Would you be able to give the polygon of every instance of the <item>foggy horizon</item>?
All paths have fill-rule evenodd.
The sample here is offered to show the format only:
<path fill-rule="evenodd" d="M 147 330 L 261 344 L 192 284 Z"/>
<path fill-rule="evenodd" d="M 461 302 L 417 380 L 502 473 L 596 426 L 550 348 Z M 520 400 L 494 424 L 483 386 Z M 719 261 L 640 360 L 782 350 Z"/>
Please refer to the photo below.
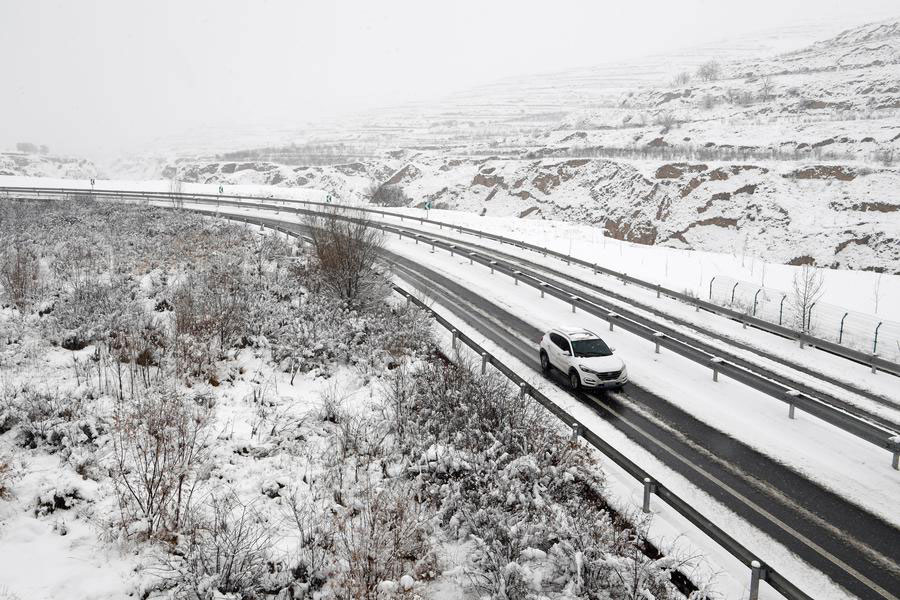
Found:
<path fill-rule="evenodd" d="M 536 2 L 481 6 L 473 2 L 441 16 L 440 32 L 433 31 L 435 18 L 407 2 L 395 3 L 394 9 L 354 2 L 326 6 L 270 1 L 261 4 L 201 3 L 182 6 L 174 2 L 120 5 L 110 2 L 76 3 L 51 2 L 5 5 L 0 11 L 8 30 L 0 45 L 8 56 L 14 56 L 0 105 L 5 120 L 0 147 L 9 151 L 18 141 L 49 145 L 51 152 L 104 158 L 138 151 L 203 130 L 222 131 L 221 136 L 296 130 L 308 125 L 445 96 L 505 79 L 624 61 L 771 30 L 767 15 L 779 10 L 778 28 L 816 26 L 838 31 L 867 22 L 891 18 L 892 5 L 885 0 L 863 0 L 849 9 L 841 3 L 804 1 L 785 6 L 771 1 L 742 5 L 693 0 L 675 7 L 664 3 L 602 4 L 581 6 L 574 2 L 537 20 L 532 17 L 542 6 Z"/>

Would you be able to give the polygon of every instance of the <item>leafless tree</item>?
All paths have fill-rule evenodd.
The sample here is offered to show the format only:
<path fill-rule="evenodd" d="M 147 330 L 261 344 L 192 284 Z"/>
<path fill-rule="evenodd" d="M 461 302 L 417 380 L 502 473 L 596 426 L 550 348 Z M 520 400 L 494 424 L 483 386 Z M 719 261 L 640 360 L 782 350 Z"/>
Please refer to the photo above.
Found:
<path fill-rule="evenodd" d="M 698 78 L 705 82 L 718 80 L 721 77 L 722 71 L 721 65 L 715 60 L 711 60 L 704 63 L 698 68 L 697 73 Z"/>
<path fill-rule="evenodd" d="M 664 131 L 668 131 L 674 127 L 678 122 L 674 113 L 670 110 L 664 110 L 659 113 L 656 117 L 656 124 L 662 126 Z"/>
<path fill-rule="evenodd" d="M 816 302 L 820 300 L 824 292 L 824 278 L 821 270 L 812 265 L 807 264 L 802 266 L 800 270 L 793 277 L 793 293 L 790 300 L 796 316 L 796 324 L 802 332 L 807 333 L 811 330 L 810 324 L 811 318 L 810 313 Z"/>
<path fill-rule="evenodd" d="M 761 96 L 764 100 L 770 99 L 772 92 L 773 86 L 771 78 L 769 75 L 764 75 L 761 80 L 761 86 L 760 90 Z"/>
<path fill-rule="evenodd" d="M 382 231 L 374 227 L 362 216 L 343 216 L 336 208 L 327 212 L 310 215 L 307 219 L 318 273 L 325 288 L 339 298 L 355 305 L 368 300 L 379 287 L 382 279 L 376 268 L 376 261 L 384 245 L 384 236 Z"/>
<path fill-rule="evenodd" d="M 686 71 L 682 71 L 676 75 L 673 79 L 672 83 L 673 87 L 678 87 L 687 85 L 690 81 L 691 77 L 690 73 Z"/>

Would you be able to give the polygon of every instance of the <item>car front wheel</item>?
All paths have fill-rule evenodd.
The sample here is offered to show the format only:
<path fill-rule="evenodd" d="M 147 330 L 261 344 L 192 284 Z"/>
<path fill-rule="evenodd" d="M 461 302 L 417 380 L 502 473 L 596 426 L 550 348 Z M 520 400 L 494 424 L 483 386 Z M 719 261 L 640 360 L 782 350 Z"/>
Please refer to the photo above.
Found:
<path fill-rule="evenodd" d="M 570 386 L 574 391 L 578 391 L 580 388 L 580 377 L 576 371 L 572 370 L 569 375 L 569 380 Z"/>
<path fill-rule="evenodd" d="M 542 372 L 546 374 L 550 371 L 550 364 L 548 356 L 545 351 L 541 351 L 540 356 L 540 361 Z"/>

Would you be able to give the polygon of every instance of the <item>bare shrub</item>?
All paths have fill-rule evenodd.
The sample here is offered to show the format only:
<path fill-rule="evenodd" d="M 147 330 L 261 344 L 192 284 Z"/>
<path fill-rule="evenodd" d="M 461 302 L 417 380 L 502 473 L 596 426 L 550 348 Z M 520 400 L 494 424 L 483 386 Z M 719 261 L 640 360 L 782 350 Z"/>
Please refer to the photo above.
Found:
<path fill-rule="evenodd" d="M 24 312 L 35 298 L 40 287 L 40 267 L 37 254 L 31 249 L 26 247 L 24 242 L 19 241 L 6 249 L 0 256 L 0 283 L 9 301 L 20 310 Z"/>
<path fill-rule="evenodd" d="M 309 592 L 315 592 L 322 587 L 326 580 L 326 569 L 332 556 L 334 540 L 334 532 L 330 522 L 325 517 L 325 511 L 312 502 L 302 500 L 295 489 L 286 499 L 286 515 L 295 530 L 298 540 L 297 558 L 291 573 L 295 580 L 308 586 Z"/>
<path fill-rule="evenodd" d="M 211 600 L 227 595 L 247 600 L 265 597 L 265 592 L 269 585 L 270 549 L 274 541 L 271 527 L 265 518 L 250 504 L 242 503 L 232 491 L 221 495 L 210 497 L 202 509 L 193 509 L 185 526 L 186 533 L 179 539 L 178 552 L 165 560 L 159 574 L 175 592 L 175 597 L 187 600 Z"/>
<path fill-rule="evenodd" d="M 374 185 L 367 189 L 366 195 L 371 203 L 387 207 L 400 207 L 407 206 L 410 200 L 406 195 L 401 186 L 397 185 L 383 185 Z"/>
<path fill-rule="evenodd" d="M 683 71 L 677 74 L 676 74 L 672 81 L 672 87 L 679 87 L 687 85 L 691 80 L 691 74 L 687 71 Z"/>
<path fill-rule="evenodd" d="M 203 397 L 191 398 L 173 389 L 156 388 L 137 395 L 131 400 L 118 403 L 113 414 L 111 437 L 113 445 L 111 470 L 123 523 L 127 528 L 133 523 L 139 523 L 139 535 L 150 537 L 176 531 L 182 525 L 186 509 L 190 504 L 199 479 L 199 471 L 206 457 L 207 431 L 210 418 L 209 400 Z"/>
<path fill-rule="evenodd" d="M 412 500 L 408 489 L 394 485 L 381 488 L 367 487 L 354 510 L 341 512 L 335 516 L 334 531 L 335 550 L 343 565 L 332 584 L 338 598 L 376 600 L 379 596 L 379 584 L 386 581 L 396 581 L 406 574 L 413 574 L 418 579 L 429 579 L 435 576 L 436 559 L 429 540 L 430 527 L 423 507 Z"/>
<path fill-rule="evenodd" d="M 655 124 L 662 126 L 664 131 L 669 131 L 678 123 L 677 119 L 673 111 L 665 110 L 657 114 L 655 120 Z"/>
<path fill-rule="evenodd" d="M 6 459 L 0 457 L 0 500 L 8 499 L 11 495 L 11 487 L 10 489 L 12 475 L 11 471 L 12 471 L 10 464 Z"/>
<path fill-rule="evenodd" d="M 323 214 L 319 213 L 307 217 L 318 275 L 325 288 L 338 298 L 355 306 L 370 300 L 383 284 L 383 278 L 374 265 L 384 245 L 383 231 L 371 226 L 365 218 L 342 219 L 335 210 Z"/>
<path fill-rule="evenodd" d="M 722 74 L 722 69 L 720 64 L 715 60 L 710 60 L 700 65 L 697 70 L 697 77 L 704 82 L 715 81 L 721 78 Z"/>

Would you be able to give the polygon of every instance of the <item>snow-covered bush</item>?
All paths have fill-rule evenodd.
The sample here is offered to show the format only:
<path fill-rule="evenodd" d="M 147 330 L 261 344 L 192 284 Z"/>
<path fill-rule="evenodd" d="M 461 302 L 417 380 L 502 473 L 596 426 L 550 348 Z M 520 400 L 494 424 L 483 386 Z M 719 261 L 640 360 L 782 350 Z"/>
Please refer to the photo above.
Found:
<path fill-rule="evenodd" d="M 407 488 L 394 483 L 383 486 L 366 486 L 354 505 L 338 512 L 334 519 L 334 532 L 335 550 L 341 563 L 339 572 L 330 583 L 337 596 L 343 598 L 374 600 L 382 597 L 379 586 L 384 581 L 396 581 L 406 576 L 412 576 L 416 579 L 433 579 L 436 575 L 436 559 L 429 537 L 430 529 L 429 518 L 421 505 L 415 502 Z"/>
<path fill-rule="evenodd" d="M 11 473 L 12 469 L 7 459 L 3 457 L 0 457 L 0 501 L 9 498 L 11 494 Z"/>
<path fill-rule="evenodd" d="M 270 579 L 270 549 L 273 543 L 272 524 L 250 504 L 244 503 L 231 491 L 218 495 L 212 495 L 204 506 L 193 509 L 184 528 L 185 532 L 178 540 L 177 552 L 163 557 L 159 572 L 176 598 L 188 600 L 211 600 L 228 597 L 250 600 L 264 597 L 272 587 Z"/>
<path fill-rule="evenodd" d="M 570 442 L 567 433 L 533 400 L 521 397 L 499 376 L 479 376 L 470 368 L 435 359 L 413 376 L 400 371 L 390 387 L 384 412 L 386 424 L 395 436 L 402 455 L 419 458 L 407 469 L 416 493 L 434 505 L 439 521 L 449 534 L 475 543 L 469 575 L 476 590 L 496 598 L 528 598 L 568 589 L 585 598 L 676 598 L 669 576 L 673 564 L 655 560 L 643 552 L 643 525 L 635 515 L 622 516 L 611 510 L 604 500 L 604 476 L 586 448 Z"/>
<path fill-rule="evenodd" d="M 203 397 L 194 397 L 172 388 L 155 388 L 138 394 L 127 400 L 116 404 L 111 423 L 112 453 L 109 462 L 123 524 L 129 532 L 150 537 L 178 530 L 192 501 L 206 456 L 210 416 L 209 401 Z"/>

